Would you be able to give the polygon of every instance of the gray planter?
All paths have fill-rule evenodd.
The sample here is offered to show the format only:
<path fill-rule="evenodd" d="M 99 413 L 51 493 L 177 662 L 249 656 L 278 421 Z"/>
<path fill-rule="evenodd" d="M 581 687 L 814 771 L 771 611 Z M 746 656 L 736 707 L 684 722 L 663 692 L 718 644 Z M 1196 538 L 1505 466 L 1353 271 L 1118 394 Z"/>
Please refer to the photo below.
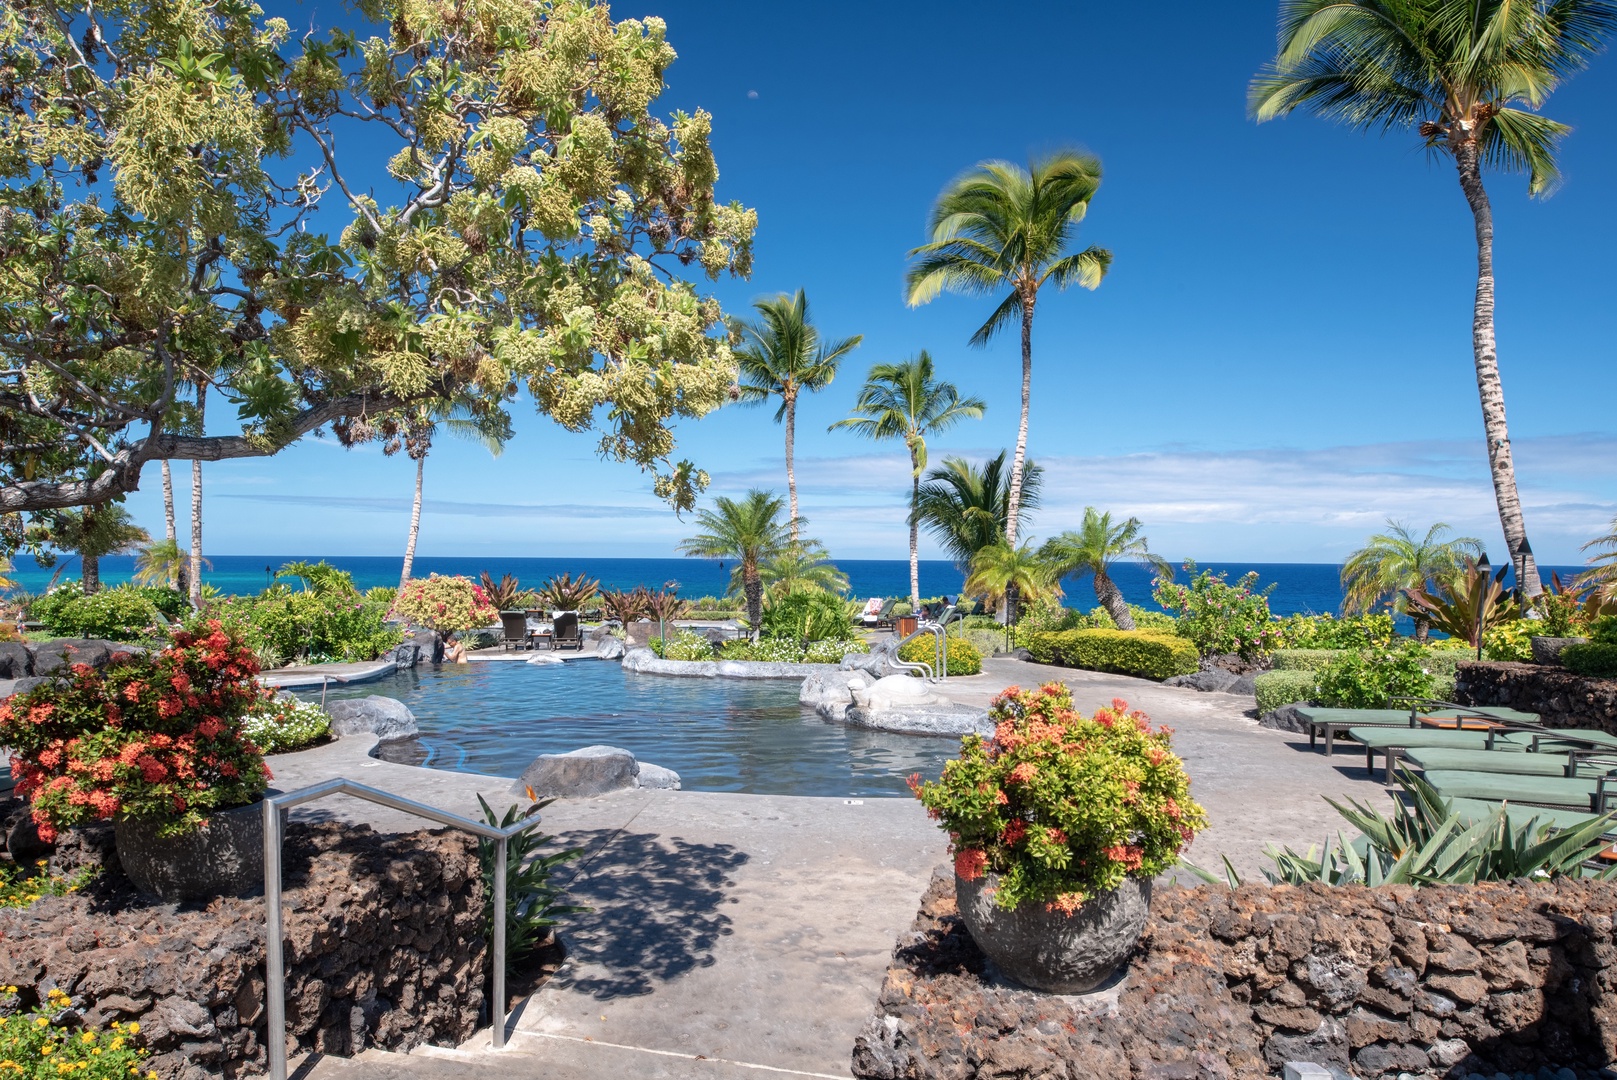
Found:
<path fill-rule="evenodd" d="M 1570 645 L 1585 643 L 1589 640 L 1585 637 L 1564 637 L 1534 636 L 1529 639 L 1534 662 L 1541 664 L 1559 664 L 1561 652 Z"/>
<path fill-rule="evenodd" d="M 212 813 L 206 825 L 192 833 L 170 838 L 158 837 L 158 821 L 120 817 L 115 820 L 116 850 L 125 873 L 142 893 L 170 902 L 242 894 L 262 885 L 264 876 L 263 851 L 263 803 Z"/>
<path fill-rule="evenodd" d="M 1148 919 L 1151 880 L 1131 877 L 1113 891 L 1094 898 L 1070 915 L 1032 903 L 1008 912 L 995 903 L 999 875 L 990 873 L 972 882 L 956 877 L 957 902 L 963 919 L 975 942 L 1006 976 L 1030 988 L 1061 994 L 1087 993 L 1103 986 L 1130 955 Z"/>

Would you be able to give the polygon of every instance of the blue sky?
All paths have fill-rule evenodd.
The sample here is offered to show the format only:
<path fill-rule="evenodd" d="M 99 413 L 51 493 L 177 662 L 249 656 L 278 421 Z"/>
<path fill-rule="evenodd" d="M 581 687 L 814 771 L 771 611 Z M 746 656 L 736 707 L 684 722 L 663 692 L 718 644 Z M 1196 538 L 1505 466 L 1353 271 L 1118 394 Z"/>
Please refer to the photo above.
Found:
<path fill-rule="evenodd" d="M 787 5 L 648 0 L 614 5 L 615 17 L 662 15 L 678 54 L 660 111 L 700 106 L 714 113 L 720 196 L 757 207 L 760 221 L 754 277 L 712 287 L 733 313 L 760 296 L 803 286 L 825 334 L 865 336 L 832 386 L 799 409 L 799 488 L 809 527 L 840 557 L 903 557 L 906 470 L 901 447 L 874 446 L 824 429 L 847 412 L 868 365 L 930 350 L 943 376 L 988 402 L 988 415 L 934 442 L 933 453 L 985 457 L 1015 440 L 1019 360 L 1014 335 L 975 350 L 966 341 L 991 308 L 986 301 L 946 296 L 913 311 L 901 299 L 906 250 L 923 240 L 927 208 L 945 182 L 977 161 L 1078 144 L 1103 158 L 1106 173 L 1081 237 L 1114 250 L 1114 269 L 1098 291 L 1046 295 L 1035 325 L 1031 453 L 1050 470 L 1037 535 L 1073 526 L 1087 504 L 1141 517 L 1156 550 L 1205 560 L 1336 561 L 1390 515 L 1423 525 L 1440 518 L 1502 550 L 1484 458 L 1468 331 L 1475 265 L 1471 220 L 1449 162 L 1427 158 L 1412 134 L 1361 135 L 1304 115 L 1258 127 L 1244 116 L 1245 84 L 1274 48 L 1274 4 L 1023 4 L 990 20 L 982 5 L 914 3 Z M 1613 286 L 1617 223 L 1617 59 L 1604 55 L 1550 99 L 1546 114 L 1575 126 L 1562 155 L 1565 184 L 1550 200 L 1528 200 L 1523 177 L 1493 174 L 1501 363 L 1529 535 L 1543 562 L 1581 562 L 1577 547 L 1617 515 Z M 519 402 L 516 438 L 498 461 L 474 446 L 442 441 L 429 460 L 420 550 L 429 554 L 664 556 L 689 529 L 651 496 L 649 477 L 593 458 L 594 437 L 566 434 Z M 206 550 L 218 553 L 392 554 L 403 549 L 414 469 L 371 448 L 348 450 L 312 439 L 272 459 L 206 465 Z M 786 484 L 774 410 L 730 408 L 679 429 L 680 451 L 711 471 L 717 495 Z M 148 527 L 162 527 L 156 467 L 129 504 Z M 330 4 L 274 5 L 297 28 L 330 25 Z"/>

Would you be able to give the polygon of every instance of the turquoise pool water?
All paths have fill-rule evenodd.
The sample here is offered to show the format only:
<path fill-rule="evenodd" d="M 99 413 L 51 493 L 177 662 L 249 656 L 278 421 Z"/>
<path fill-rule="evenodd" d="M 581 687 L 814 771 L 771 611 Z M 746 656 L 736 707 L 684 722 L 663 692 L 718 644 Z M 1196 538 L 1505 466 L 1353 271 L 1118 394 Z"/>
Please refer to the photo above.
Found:
<path fill-rule="evenodd" d="M 488 662 L 420 668 L 383 680 L 329 691 L 328 700 L 377 694 L 398 698 L 414 712 L 421 732 L 419 764 L 441 769 L 516 777 L 534 757 L 600 743 L 628 748 L 638 759 L 676 770 L 687 790 L 844 797 L 907 796 L 905 778 L 916 771 L 931 779 L 957 750 L 959 740 L 873 732 L 827 722 L 797 703 L 797 682 L 688 679 L 628 673 L 612 662 L 574 661 L 559 665 Z M 298 696 L 318 701 L 319 691 Z"/>

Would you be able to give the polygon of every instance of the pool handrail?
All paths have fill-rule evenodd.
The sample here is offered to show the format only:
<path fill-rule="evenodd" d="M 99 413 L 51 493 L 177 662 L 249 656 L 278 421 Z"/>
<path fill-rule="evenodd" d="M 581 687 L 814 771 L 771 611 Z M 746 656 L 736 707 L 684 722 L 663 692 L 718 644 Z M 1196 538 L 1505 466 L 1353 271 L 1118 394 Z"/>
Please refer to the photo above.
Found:
<path fill-rule="evenodd" d="M 283 842 L 282 809 L 336 795 L 346 795 L 430 820 L 496 842 L 493 881 L 493 991 L 490 1011 L 492 1046 L 502 1050 L 506 1043 L 505 966 L 507 942 L 505 917 L 507 854 L 510 839 L 541 824 L 539 814 L 532 814 L 502 829 L 344 778 L 337 778 L 293 791 L 266 797 L 263 801 L 265 904 L 267 1050 L 270 1080 L 287 1080 L 285 1005 L 286 1001 L 281 859 Z"/>
<path fill-rule="evenodd" d="M 930 683 L 947 679 L 947 653 L 946 630 L 947 623 L 957 615 L 956 605 L 950 604 L 937 621 L 921 620 L 916 630 L 899 641 L 892 651 L 891 666 L 903 671 L 915 671 L 924 672 L 923 678 Z M 919 661 L 913 662 L 900 660 L 898 655 L 903 646 L 925 634 L 932 634 L 935 639 L 935 654 L 936 666 Z"/>

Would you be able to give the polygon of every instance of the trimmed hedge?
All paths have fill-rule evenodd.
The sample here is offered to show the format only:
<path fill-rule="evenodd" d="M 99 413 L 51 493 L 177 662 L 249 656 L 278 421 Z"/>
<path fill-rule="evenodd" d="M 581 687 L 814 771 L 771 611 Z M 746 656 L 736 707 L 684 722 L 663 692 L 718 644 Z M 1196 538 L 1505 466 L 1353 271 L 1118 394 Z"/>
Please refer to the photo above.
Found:
<path fill-rule="evenodd" d="M 1574 674 L 1587 677 L 1617 677 L 1617 644 L 1590 642 L 1568 645 L 1560 654 L 1560 661 L 1566 669 Z"/>
<path fill-rule="evenodd" d="M 1254 680 L 1257 709 L 1260 716 L 1282 706 L 1309 701 L 1314 694 L 1317 676 L 1314 670 L 1280 669 L 1259 674 Z"/>
<path fill-rule="evenodd" d="M 1316 672 L 1322 669 L 1341 655 L 1345 650 L 1319 648 L 1277 649 L 1272 655 L 1272 667 L 1274 671 Z"/>
<path fill-rule="evenodd" d="M 978 675 L 982 669 L 982 655 L 972 643 L 964 638 L 951 636 L 947 640 L 946 664 L 948 676 Z M 899 659 L 913 663 L 919 662 L 936 666 L 936 640 L 930 634 L 912 640 L 900 649 Z"/>
<path fill-rule="evenodd" d="M 1116 673 L 1158 680 L 1199 670 L 1199 657 L 1195 645 L 1186 638 L 1150 631 L 1123 631 L 1112 629 L 1075 629 L 1031 635 L 1027 646 L 1034 659 L 1041 662 L 1102 672 Z"/>

